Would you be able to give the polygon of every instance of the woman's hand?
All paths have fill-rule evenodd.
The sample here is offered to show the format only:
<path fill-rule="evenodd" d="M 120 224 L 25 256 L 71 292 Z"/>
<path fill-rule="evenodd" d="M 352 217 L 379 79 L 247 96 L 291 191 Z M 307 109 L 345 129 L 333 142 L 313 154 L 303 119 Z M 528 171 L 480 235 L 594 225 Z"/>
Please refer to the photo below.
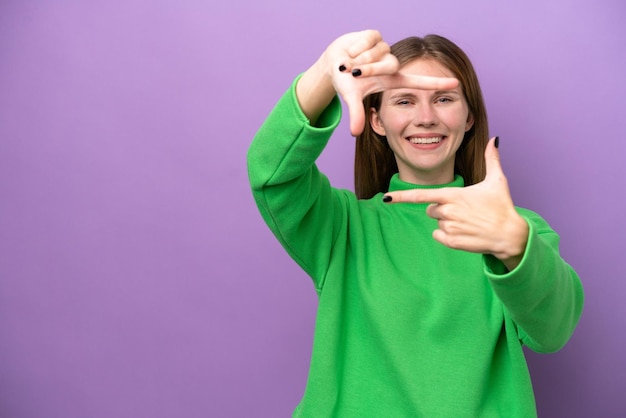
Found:
<path fill-rule="evenodd" d="M 355 136 L 362 132 L 365 121 L 365 113 L 362 102 L 367 95 L 392 88 L 413 88 L 441 90 L 454 88 L 459 82 L 455 79 L 402 74 L 397 57 L 390 53 L 389 45 L 382 38 L 379 32 L 374 30 L 366 30 L 360 32 L 348 33 L 336 39 L 325 51 L 320 58 L 300 79 L 295 90 L 302 109 L 313 123 L 333 98 L 335 94 L 339 94 L 346 104 L 349 110 L 351 134 Z"/>
<path fill-rule="evenodd" d="M 516 211 L 511 198 L 507 180 L 501 168 L 499 153 L 495 144 L 497 140 L 491 139 L 488 144 L 485 153 L 487 173 L 484 181 L 464 188 L 418 189 L 385 193 L 385 201 L 394 202 L 431 203 L 427 209 L 427 214 L 438 221 L 439 228 L 433 232 L 433 237 L 448 247 L 477 253 L 492 254 L 503 262 L 510 271 L 516 267 L 523 257 L 528 237 L 528 224 Z"/>

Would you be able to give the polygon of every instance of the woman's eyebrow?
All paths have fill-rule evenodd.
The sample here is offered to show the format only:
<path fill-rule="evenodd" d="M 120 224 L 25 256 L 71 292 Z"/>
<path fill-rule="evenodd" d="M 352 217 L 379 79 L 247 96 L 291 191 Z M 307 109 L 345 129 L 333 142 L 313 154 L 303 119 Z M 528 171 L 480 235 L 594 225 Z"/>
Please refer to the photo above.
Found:
<path fill-rule="evenodd" d="M 416 94 L 410 91 L 399 91 L 394 93 L 389 96 L 389 100 L 392 100 L 400 98 L 416 98 L 417 96 Z M 441 90 L 433 91 L 432 94 L 433 96 L 444 95 L 454 95 L 461 96 L 461 93 L 458 88 L 447 90 Z"/>
<path fill-rule="evenodd" d="M 450 94 L 461 95 L 461 93 L 456 87 L 455 89 L 447 90 L 439 90 L 434 92 L 434 95 Z"/>
<path fill-rule="evenodd" d="M 400 97 L 415 96 L 415 94 L 408 92 L 396 92 L 398 93 L 394 93 L 389 97 L 393 98 Z"/>
<path fill-rule="evenodd" d="M 398 91 L 398 92 L 391 94 L 389 97 L 390 100 L 394 99 L 403 98 L 416 98 L 417 96 L 416 94 L 410 91 Z"/>

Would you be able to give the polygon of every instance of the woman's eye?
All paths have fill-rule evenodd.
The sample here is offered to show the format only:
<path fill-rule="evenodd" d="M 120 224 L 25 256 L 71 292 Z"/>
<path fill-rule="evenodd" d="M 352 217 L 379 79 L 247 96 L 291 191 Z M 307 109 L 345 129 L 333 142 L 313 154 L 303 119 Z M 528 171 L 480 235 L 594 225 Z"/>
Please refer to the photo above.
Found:
<path fill-rule="evenodd" d="M 406 105 L 410 104 L 409 100 L 400 100 L 396 103 L 399 105 Z"/>
<path fill-rule="evenodd" d="M 452 99 L 448 97 L 440 97 L 436 99 L 436 102 L 441 103 L 447 103 L 452 101 Z"/>

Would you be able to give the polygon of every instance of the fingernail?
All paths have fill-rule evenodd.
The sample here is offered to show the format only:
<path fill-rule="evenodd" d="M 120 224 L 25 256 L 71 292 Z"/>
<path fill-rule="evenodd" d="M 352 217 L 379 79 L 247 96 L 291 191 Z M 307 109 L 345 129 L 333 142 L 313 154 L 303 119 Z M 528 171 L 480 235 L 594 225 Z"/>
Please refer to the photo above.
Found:
<path fill-rule="evenodd" d="M 352 70 L 352 75 L 355 77 L 361 76 L 362 74 L 361 70 L 359 69 L 356 69 Z"/>
<path fill-rule="evenodd" d="M 384 195 L 383 198 L 383 202 L 387 203 L 392 201 L 392 197 L 388 195 Z"/>
<path fill-rule="evenodd" d="M 499 146 L 499 136 L 496 136 L 495 140 L 494 141 L 494 145 L 497 149 Z"/>
<path fill-rule="evenodd" d="M 342 65 L 339 66 L 339 70 L 340 72 L 344 72 L 346 70 L 346 66 L 342 64 Z"/>

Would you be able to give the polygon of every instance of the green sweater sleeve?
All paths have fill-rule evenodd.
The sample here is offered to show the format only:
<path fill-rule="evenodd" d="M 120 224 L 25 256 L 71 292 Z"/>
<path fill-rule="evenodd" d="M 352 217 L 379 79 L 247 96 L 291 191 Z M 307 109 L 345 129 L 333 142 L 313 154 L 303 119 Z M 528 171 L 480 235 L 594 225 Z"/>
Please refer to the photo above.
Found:
<path fill-rule="evenodd" d="M 512 271 L 508 272 L 501 262 L 491 256 L 485 256 L 485 269 L 494 290 L 518 328 L 519 339 L 533 351 L 545 353 L 558 351 L 569 340 L 582 313 L 584 296 L 581 282 L 574 269 L 562 259 L 558 251 L 559 237 L 540 216 L 531 211 L 518 208 L 518 212 L 524 217 L 529 226 L 529 238 L 524 256 L 520 264 Z"/>
<path fill-rule="evenodd" d="M 341 118 L 341 105 L 337 96 L 318 119 L 316 126 L 311 125 L 299 106 L 295 93 L 296 80 L 279 101 L 257 133 L 248 151 L 248 173 L 253 195 L 262 216 L 271 230 L 292 258 L 313 278 L 317 291 L 321 289 L 323 278 L 328 268 L 333 244 L 339 233 L 346 211 L 339 191 L 331 188 L 328 179 L 315 167 L 315 161 L 324 148 Z"/>

